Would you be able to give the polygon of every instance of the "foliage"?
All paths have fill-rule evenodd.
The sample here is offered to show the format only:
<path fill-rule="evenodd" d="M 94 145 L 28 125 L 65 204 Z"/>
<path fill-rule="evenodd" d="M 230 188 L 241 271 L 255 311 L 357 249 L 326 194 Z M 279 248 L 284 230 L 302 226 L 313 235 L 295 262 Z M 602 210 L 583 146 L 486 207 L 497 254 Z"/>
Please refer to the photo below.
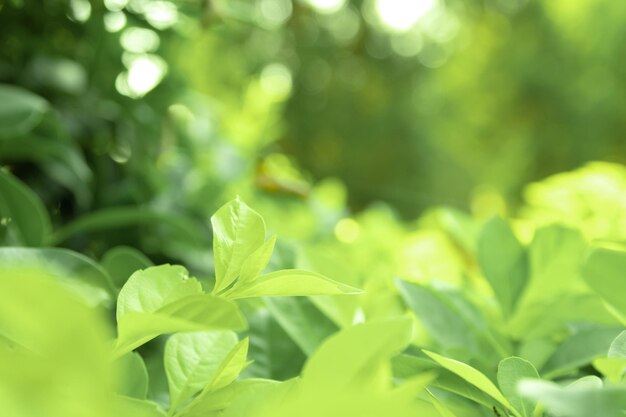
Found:
<path fill-rule="evenodd" d="M 13 0 L 0 3 L 0 205 L 0 404 L 6 416 L 270 417 L 304 416 L 545 417 L 622 416 L 626 410 L 626 245 L 626 167 L 599 161 L 537 181 L 545 175 L 594 159 L 623 160 L 620 153 L 623 99 L 610 92 L 619 91 L 621 64 L 610 46 L 622 41 L 625 8 L 620 2 L 426 1 L 417 19 L 384 8 L 396 0 L 319 2 L 282 0 L 187 2 L 147 0 L 44 0 L 40 2 Z"/>
<path fill-rule="evenodd" d="M 354 269 L 354 279 L 341 275 L 341 261 L 322 262 L 322 270 L 366 289 L 367 293 L 314 272 L 290 268 L 266 272 L 272 265 L 293 263 L 272 252 L 276 238 L 268 239 L 264 219 L 238 198 L 221 207 L 212 218 L 216 275 L 195 278 L 181 265 L 148 266 L 146 257 L 128 248 L 115 249 L 99 263 L 66 249 L 5 247 L 0 249 L 2 357 L 0 396 L 12 416 L 59 415 L 231 416 L 304 415 L 478 416 L 492 414 L 515 416 L 619 416 L 626 407 L 626 354 L 623 348 L 625 315 L 620 277 L 626 253 L 616 242 L 609 248 L 586 240 L 577 229 L 555 225 L 538 227 L 530 241 L 520 240 L 510 222 L 500 218 L 448 235 L 449 240 L 471 234 L 474 243 L 465 249 L 459 240 L 455 250 L 465 252 L 464 280 L 444 282 L 425 275 L 393 280 L 393 274 Z M 377 240 L 325 243 L 341 259 L 380 252 Z M 5 172 L 7 183 L 20 192 L 12 203 L 29 205 L 37 201 L 20 181 Z M 314 240 L 303 248 L 309 266 L 329 257 Z M 10 223 L 16 237 L 33 224 Z M 124 269 L 131 275 L 125 281 L 118 278 Z M 32 300 L 39 308 L 31 309 L 24 299 Z M 115 307 L 116 323 L 107 318 Z M 449 221 L 440 228 L 452 233 Z M 402 247 L 392 243 L 387 251 Z M 387 262 L 387 270 L 398 266 Z M 44 220 L 38 227 L 50 227 Z"/>

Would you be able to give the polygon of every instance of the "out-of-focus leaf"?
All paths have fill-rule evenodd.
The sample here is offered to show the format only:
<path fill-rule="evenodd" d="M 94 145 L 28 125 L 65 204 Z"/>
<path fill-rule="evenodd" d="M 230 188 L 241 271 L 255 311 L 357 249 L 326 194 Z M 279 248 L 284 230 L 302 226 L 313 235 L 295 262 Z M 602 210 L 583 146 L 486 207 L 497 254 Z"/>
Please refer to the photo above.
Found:
<path fill-rule="evenodd" d="M 596 358 L 606 355 L 611 343 L 620 332 L 622 328 L 592 328 L 577 332 L 559 346 L 540 371 L 546 376 L 551 376 L 570 371 L 590 363 Z"/>
<path fill-rule="evenodd" d="M 337 331 L 338 327 L 316 308 L 314 304 L 307 298 L 303 297 L 268 297 L 264 299 L 270 312 L 287 333 L 300 348 L 308 355 L 312 354 L 324 340 Z"/>
<path fill-rule="evenodd" d="M 464 363 L 425 350 L 424 352 L 436 362 L 446 369 L 456 374 L 471 384 L 475 386 L 506 407 L 515 415 L 519 417 L 520 415 L 513 407 L 491 380 L 479 371 L 472 367 Z"/>
<path fill-rule="evenodd" d="M 589 286 L 605 300 L 614 310 L 624 325 L 626 323 L 626 296 L 626 279 L 624 279 L 624 271 L 626 271 L 626 252 L 602 248 L 594 248 L 589 254 L 584 264 L 582 272 L 585 280 Z"/>
<path fill-rule="evenodd" d="M 499 387 L 501 391 L 513 407 L 524 417 L 532 417 L 535 408 L 535 404 L 532 400 L 523 398 L 518 394 L 517 387 L 518 383 L 523 379 L 528 378 L 539 378 L 537 371 L 531 363 L 519 357 L 510 357 L 501 361 L 498 366 L 497 378 Z"/>
<path fill-rule="evenodd" d="M 101 264 L 107 271 L 113 283 L 116 287 L 121 288 L 135 271 L 153 266 L 152 261 L 135 248 L 123 246 L 118 246 L 107 251 L 102 257 Z"/>
<path fill-rule="evenodd" d="M 24 89 L 12 85 L 0 84 L 0 136 L 19 135 L 23 135 L 32 129 L 38 124 L 49 107 L 48 103 L 42 98 Z"/>
<path fill-rule="evenodd" d="M 57 182 L 73 192 L 79 205 L 86 207 L 91 200 L 93 190 L 91 184 L 93 174 L 78 146 L 56 138 L 41 137 L 32 133 L 27 136 L 5 139 L 0 138 L 0 156 L 4 161 L 19 162 L 27 161 L 38 164 L 44 173 Z"/>
<path fill-rule="evenodd" d="M 500 344 L 490 332 L 484 318 L 466 299 L 453 294 L 425 286 L 411 283 L 401 280 L 395 280 L 397 285 L 404 300 L 428 331 L 430 336 L 444 349 L 457 354 L 462 353 L 466 356 L 479 356 L 483 354 L 507 355 L 508 349 Z"/>
<path fill-rule="evenodd" d="M 117 390 L 118 393 L 123 396 L 139 399 L 146 399 L 148 390 L 149 380 L 148 372 L 145 364 L 141 356 L 135 352 L 131 352 L 118 359 L 118 363 L 117 364 L 120 369 L 120 386 Z"/>
<path fill-rule="evenodd" d="M 601 416 L 606 417 L 622 417 L 626 408 L 626 386 L 616 386 L 596 387 L 585 384 L 573 384 L 568 387 L 562 387 L 552 382 L 532 380 L 520 382 L 519 390 L 522 395 L 542 404 L 547 411 L 556 416 L 579 417 Z"/>
<path fill-rule="evenodd" d="M 139 417 L 166 417 L 166 413 L 158 404 L 148 400 L 122 396 L 117 398 L 117 415 Z"/>
<path fill-rule="evenodd" d="M 489 282 L 500 304 L 505 317 L 510 315 L 515 307 L 527 280 L 528 271 L 526 251 L 517 239 L 508 223 L 501 218 L 497 217 L 489 221 L 484 227 L 478 239 L 477 255 L 482 271 Z"/>
<path fill-rule="evenodd" d="M 0 169 L 0 228 L 5 229 L 0 232 L 5 245 L 44 246 L 49 238 L 51 231 L 51 224 L 47 211 L 38 196 L 19 180 L 7 172 Z"/>
<path fill-rule="evenodd" d="M 147 208 L 135 207 L 116 207 L 93 212 L 77 219 L 56 231 L 53 236 L 53 243 L 58 244 L 64 242 L 75 235 L 97 231 L 115 229 L 146 224 L 155 225 L 168 225 L 176 236 L 182 239 L 198 243 L 203 241 L 203 236 L 199 233 L 197 225 L 188 219 L 177 215 L 173 213 L 162 212 Z"/>
<path fill-rule="evenodd" d="M 249 357 L 252 362 L 244 372 L 245 376 L 278 380 L 284 380 L 298 376 L 304 364 L 306 356 L 301 349 L 285 331 L 272 314 L 266 309 L 258 309 L 249 319 L 249 332 L 250 348 Z"/>
<path fill-rule="evenodd" d="M 552 225 L 538 229 L 529 248 L 530 278 L 520 299 L 518 307 L 507 325 L 507 331 L 515 338 L 522 339 L 531 333 L 535 337 L 539 336 L 533 333 L 537 323 L 537 317 L 551 314 L 550 306 L 561 302 L 569 297 L 587 293 L 588 289 L 580 277 L 580 268 L 586 246 L 585 240 L 577 230 L 557 225 Z M 560 315 L 570 315 L 565 310 Z"/>
<path fill-rule="evenodd" d="M 626 331 L 622 331 L 613 341 L 610 346 L 607 356 L 610 358 L 619 358 L 626 359 Z"/>
<path fill-rule="evenodd" d="M 313 354 L 307 362 L 303 371 L 303 385 L 322 387 L 326 390 L 342 389 L 363 383 L 360 378 L 367 379 L 367 376 L 376 371 L 376 363 L 387 360 L 394 354 L 398 353 L 409 344 L 412 336 L 412 321 L 407 318 L 398 318 L 364 323 L 348 328 L 328 338 Z"/>
<path fill-rule="evenodd" d="M 24 248 L 6 247 L 0 249 L 0 276 L 6 276 L 11 275 L 46 277 L 60 283 L 79 295 L 88 304 L 109 306 L 113 300 L 113 287 L 109 277 L 105 270 L 92 260 L 78 253 L 66 249 L 54 248 Z"/>
<path fill-rule="evenodd" d="M 13 417 L 28 417 L 37 416 L 62 417 L 81 415 L 97 417 L 108 417 L 116 414 L 114 393 L 114 376 L 111 370 L 108 337 L 109 330 L 106 319 L 99 311 L 89 307 L 78 297 L 59 283 L 44 276 L 34 274 L 22 274 L 18 271 L 4 271 L 0 280 L 0 332 L 10 345 L 0 342 L 0 396 L 2 403 L 2 414 Z"/>

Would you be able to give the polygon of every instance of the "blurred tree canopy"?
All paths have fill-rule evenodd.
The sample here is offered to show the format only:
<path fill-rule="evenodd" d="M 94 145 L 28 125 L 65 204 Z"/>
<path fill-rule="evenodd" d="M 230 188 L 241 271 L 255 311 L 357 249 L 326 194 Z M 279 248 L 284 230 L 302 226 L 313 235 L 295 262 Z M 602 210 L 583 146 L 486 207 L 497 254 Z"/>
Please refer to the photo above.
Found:
<path fill-rule="evenodd" d="M 626 35 L 626 3 L 618 1 L 576 0 L 258 0 L 104 0 L 6 0 L 0 3 L 0 117 L 20 119 L 19 129 L 0 129 L 0 162 L 7 164 L 54 208 L 58 223 L 98 208 L 149 205 L 153 210 L 186 211 L 200 219 L 215 210 L 227 195 L 249 188 L 296 198 L 308 194 L 312 181 L 335 176 L 346 184 L 350 206 L 357 210 L 378 199 L 388 202 L 403 215 L 412 219 L 428 205 L 446 204 L 464 208 L 469 200 L 478 210 L 483 202 L 515 208 L 522 184 L 596 159 L 626 163 L 625 74 L 621 52 Z"/>

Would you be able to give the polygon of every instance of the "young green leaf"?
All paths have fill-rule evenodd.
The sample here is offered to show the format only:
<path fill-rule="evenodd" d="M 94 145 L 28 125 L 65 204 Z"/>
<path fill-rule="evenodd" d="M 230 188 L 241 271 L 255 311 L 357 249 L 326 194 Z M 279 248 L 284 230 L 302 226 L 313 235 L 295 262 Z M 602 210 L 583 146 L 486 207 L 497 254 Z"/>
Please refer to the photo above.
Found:
<path fill-rule="evenodd" d="M 523 378 L 539 378 L 537 371 L 531 363 L 519 357 L 510 357 L 501 361 L 498 366 L 497 378 L 499 387 L 501 391 L 513 407 L 524 417 L 532 417 L 535 404 L 532 400 L 521 397 L 517 390 L 517 385 Z"/>
<path fill-rule="evenodd" d="M 512 413 L 518 417 L 521 415 L 512 406 L 496 386 L 484 374 L 467 364 L 448 358 L 442 356 L 435 353 L 424 350 L 424 352 L 440 365 L 444 368 L 456 374 L 471 384 L 475 386 L 508 408 Z"/>
<path fill-rule="evenodd" d="M 233 299 L 237 299 L 262 296 L 295 296 L 318 295 L 360 294 L 363 291 L 330 279 L 320 274 L 312 272 L 294 269 L 287 270 L 282 270 L 262 275 L 253 281 L 242 285 L 236 285 L 230 290 L 223 294 L 226 298 Z"/>
<path fill-rule="evenodd" d="M 626 324 L 626 296 L 626 281 L 624 278 L 624 271 L 626 271 L 626 251 L 620 251 L 602 248 L 595 248 L 589 254 L 584 264 L 582 271 L 583 276 L 588 285 L 606 301 L 611 307 L 615 309 L 616 314 L 623 324 Z"/>
<path fill-rule="evenodd" d="M 248 282 L 252 281 L 258 277 L 267 265 L 271 257 L 276 241 L 276 236 L 272 236 L 256 250 L 251 255 L 247 257 L 242 266 L 237 285 L 241 285 Z"/>
<path fill-rule="evenodd" d="M 203 332 L 181 333 L 172 335 L 168 340 L 165 347 L 164 359 L 170 394 L 170 410 L 175 411 L 214 379 L 222 362 L 237 343 L 237 337 L 234 332 L 222 331 L 205 331 Z"/>
<path fill-rule="evenodd" d="M 495 217 L 485 225 L 478 239 L 478 259 L 482 270 L 493 290 L 505 316 L 510 315 L 515 307 L 527 281 L 528 271 L 527 256 L 525 248 L 518 241 L 508 223 L 501 218 Z"/>
<path fill-rule="evenodd" d="M 187 271 L 180 266 L 162 265 L 138 271 L 131 276 L 119 293 L 117 309 L 118 331 L 118 339 L 116 343 L 116 353 L 121 354 L 133 349 L 161 334 L 185 331 L 216 330 L 242 330 L 246 325 L 236 305 L 224 299 L 203 294 L 200 283 L 195 278 L 189 278 Z"/>
<path fill-rule="evenodd" d="M 246 362 L 249 346 L 249 338 L 245 338 L 237 343 L 222 362 L 211 384 L 205 387 L 205 391 L 213 391 L 221 388 L 233 382 L 238 377 L 245 367 L 249 365 L 249 362 Z"/>
<path fill-rule="evenodd" d="M 115 344 L 114 351 L 115 355 L 119 356 L 136 348 L 162 334 L 208 330 L 229 330 L 240 331 L 245 330 L 246 326 L 245 320 L 237 306 L 228 300 L 206 294 L 188 296 L 169 303 L 153 312 L 140 313 L 136 312 L 126 312 L 118 322 L 118 338 Z"/>
<path fill-rule="evenodd" d="M 45 207 L 37 195 L 29 188 L 16 178 L 0 168 L 0 216 L 1 220 L 0 227 L 6 236 L 3 240 L 5 245 L 28 246 L 45 246 L 51 232 L 51 223 Z"/>
<path fill-rule="evenodd" d="M 240 274 L 245 260 L 264 244 L 266 231 L 264 222 L 261 216 L 238 198 L 221 207 L 211 218 L 214 236 L 213 241 L 216 282 L 213 292 L 218 293 L 226 289 Z M 262 254 L 258 254 L 258 261 L 262 260 Z M 252 265 L 248 269 L 255 269 Z"/>
<path fill-rule="evenodd" d="M 199 282 L 194 278 L 190 278 L 186 269 L 180 266 L 166 264 L 137 271 L 128 280 L 119 293 L 117 308 L 117 317 L 118 323 L 124 315 L 131 312 L 140 313 L 153 313 L 168 304 L 187 296 L 202 294 L 202 288 Z"/>
<path fill-rule="evenodd" d="M 209 404 L 212 400 L 218 403 L 224 399 L 220 394 L 229 393 L 225 396 L 236 395 L 227 389 L 233 384 L 241 372 L 248 364 L 246 361 L 249 343 L 249 339 L 245 338 L 237 343 L 225 356 L 215 371 L 211 381 L 207 383 L 199 394 L 187 405 L 175 415 L 188 417 L 190 415 L 195 415 L 199 412 L 217 411 L 220 407 L 214 408 L 217 404 Z M 171 412 L 175 411 L 172 408 Z"/>

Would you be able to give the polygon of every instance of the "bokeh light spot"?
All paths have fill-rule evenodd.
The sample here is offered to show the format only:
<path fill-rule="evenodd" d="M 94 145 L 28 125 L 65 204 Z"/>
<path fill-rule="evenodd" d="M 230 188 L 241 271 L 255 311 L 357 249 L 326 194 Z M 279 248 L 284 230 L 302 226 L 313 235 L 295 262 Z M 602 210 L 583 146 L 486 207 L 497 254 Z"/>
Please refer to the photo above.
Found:
<path fill-rule="evenodd" d="M 345 218 L 338 221 L 335 227 L 334 231 L 336 238 L 340 241 L 344 243 L 351 243 L 357 240 L 360 234 L 360 227 L 358 223 L 353 219 L 349 218 Z"/>

